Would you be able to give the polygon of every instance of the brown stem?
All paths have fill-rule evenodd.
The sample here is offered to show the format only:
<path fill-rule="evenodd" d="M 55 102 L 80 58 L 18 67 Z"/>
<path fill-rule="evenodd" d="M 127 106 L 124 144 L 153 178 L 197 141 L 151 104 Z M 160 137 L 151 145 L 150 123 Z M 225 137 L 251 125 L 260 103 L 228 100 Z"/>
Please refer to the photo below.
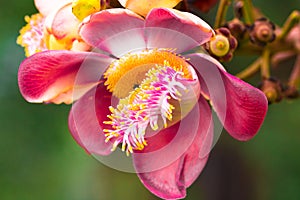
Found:
<path fill-rule="evenodd" d="M 282 27 L 282 30 L 279 36 L 277 37 L 281 40 L 282 40 L 286 37 L 293 27 L 295 27 L 298 23 L 299 25 L 300 19 L 300 12 L 297 10 L 293 11 L 289 16 L 288 19 L 287 19 Z"/>
<path fill-rule="evenodd" d="M 264 48 L 266 49 L 264 50 L 262 56 L 261 71 L 262 78 L 267 79 L 271 78 L 270 77 L 270 50 L 268 48 Z"/>
<path fill-rule="evenodd" d="M 219 6 L 217 11 L 214 27 L 215 29 L 220 27 L 223 23 L 224 24 L 226 16 L 227 10 L 228 10 L 228 6 L 231 4 L 232 0 L 220 0 Z"/>
<path fill-rule="evenodd" d="M 243 13 L 246 24 L 253 24 L 254 22 L 254 15 L 253 11 L 254 11 L 253 7 L 252 2 L 251 0 L 244 0 Z"/>

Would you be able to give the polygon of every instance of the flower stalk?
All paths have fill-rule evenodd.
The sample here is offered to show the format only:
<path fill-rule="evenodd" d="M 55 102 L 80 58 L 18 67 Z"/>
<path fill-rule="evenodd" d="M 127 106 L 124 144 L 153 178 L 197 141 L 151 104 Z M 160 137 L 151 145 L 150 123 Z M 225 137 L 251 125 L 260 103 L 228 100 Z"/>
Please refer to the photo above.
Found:
<path fill-rule="evenodd" d="M 244 3 L 242 8 L 243 12 L 243 16 L 245 20 L 245 23 L 248 24 L 253 24 L 254 20 L 255 20 L 254 17 L 252 1 L 250 0 L 243 0 L 243 4 Z"/>
<path fill-rule="evenodd" d="M 262 78 L 267 79 L 271 78 L 270 77 L 270 51 L 267 47 L 263 52 L 262 56 L 261 71 Z"/>
<path fill-rule="evenodd" d="M 221 0 L 219 4 L 219 5 L 216 16 L 214 27 L 215 29 L 220 27 L 225 23 L 227 11 L 229 6 L 232 2 L 231 0 Z"/>
<path fill-rule="evenodd" d="M 296 10 L 294 11 L 290 14 L 288 18 L 285 22 L 282 28 L 281 32 L 278 37 L 278 39 L 282 40 L 286 38 L 286 37 L 295 26 L 299 24 L 300 20 L 300 11 Z"/>

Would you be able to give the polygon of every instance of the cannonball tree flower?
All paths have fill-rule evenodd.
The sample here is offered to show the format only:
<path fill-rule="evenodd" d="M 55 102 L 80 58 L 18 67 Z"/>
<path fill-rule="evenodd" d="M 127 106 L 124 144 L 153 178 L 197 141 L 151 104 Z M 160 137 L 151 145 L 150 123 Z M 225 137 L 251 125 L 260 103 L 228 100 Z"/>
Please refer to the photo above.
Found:
<path fill-rule="evenodd" d="M 81 21 L 74 16 L 72 12 L 72 0 L 55 0 L 50 2 L 46 0 L 35 0 L 35 5 L 39 12 L 39 13 L 34 14 L 30 17 L 25 15 L 25 20 L 27 24 L 20 30 L 20 34 L 17 39 L 17 43 L 23 47 L 24 47 L 26 56 L 30 56 L 38 52 L 48 50 L 60 50 L 64 49 L 69 50 L 86 51 L 90 49 L 90 48 L 81 38 L 78 33 L 79 25 Z"/>
<path fill-rule="evenodd" d="M 38 53 L 21 62 L 18 78 L 20 90 L 25 99 L 30 102 L 69 102 L 77 100 L 73 105 L 69 117 L 69 129 L 77 143 L 91 155 L 107 155 L 118 148 L 132 156 L 134 167 L 141 181 L 153 194 L 166 199 L 184 198 L 188 187 L 196 180 L 206 163 L 212 142 L 213 132 L 212 115 L 208 99 L 229 134 L 237 140 L 245 141 L 251 139 L 259 130 L 267 111 L 267 99 L 261 91 L 226 72 L 219 62 L 205 53 L 197 53 L 192 49 L 208 42 L 214 33 L 210 26 L 193 14 L 165 8 L 155 8 L 144 18 L 127 9 L 108 9 L 94 14 L 84 21 L 80 30 L 80 36 L 90 45 L 97 49 L 93 52 L 47 51 Z"/>

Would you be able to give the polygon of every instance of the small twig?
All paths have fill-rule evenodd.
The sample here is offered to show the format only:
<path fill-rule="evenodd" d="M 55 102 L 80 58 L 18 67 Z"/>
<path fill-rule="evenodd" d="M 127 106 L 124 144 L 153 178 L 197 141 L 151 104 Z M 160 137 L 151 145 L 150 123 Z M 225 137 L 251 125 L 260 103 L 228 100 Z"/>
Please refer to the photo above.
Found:
<path fill-rule="evenodd" d="M 293 27 L 295 27 L 298 23 L 299 25 L 300 19 L 300 12 L 297 10 L 296 10 L 292 12 L 287 19 L 282 27 L 282 30 L 279 36 L 278 35 L 278 39 L 282 40 L 286 37 Z"/>
<path fill-rule="evenodd" d="M 267 48 L 265 48 L 262 55 L 261 71 L 261 74 L 262 78 L 267 79 L 271 78 L 270 77 L 270 50 Z"/>
<path fill-rule="evenodd" d="M 289 51 L 285 51 L 279 52 L 273 55 L 271 59 L 272 67 L 276 68 L 277 66 L 278 68 L 279 63 L 292 57 L 296 55 L 296 52 L 292 50 L 287 50 Z"/>
<path fill-rule="evenodd" d="M 220 27 L 225 21 L 228 8 L 229 5 L 231 4 L 232 0 L 220 0 L 219 6 L 217 11 L 214 27 L 215 29 Z"/>
<path fill-rule="evenodd" d="M 250 65 L 245 69 L 237 74 L 235 75 L 239 78 L 242 79 L 246 79 L 252 76 L 259 71 L 259 68 L 260 70 L 262 60 L 260 56 L 257 60 L 256 60 Z"/>
<path fill-rule="evenodd" d="M 253 8 L 252 1 L 250 0 L 243 0 L 244 4 L 243 9 L 243 14 L 245 21 L 246 24 L 253 24 L 255 19 L 254 18 Z"/>

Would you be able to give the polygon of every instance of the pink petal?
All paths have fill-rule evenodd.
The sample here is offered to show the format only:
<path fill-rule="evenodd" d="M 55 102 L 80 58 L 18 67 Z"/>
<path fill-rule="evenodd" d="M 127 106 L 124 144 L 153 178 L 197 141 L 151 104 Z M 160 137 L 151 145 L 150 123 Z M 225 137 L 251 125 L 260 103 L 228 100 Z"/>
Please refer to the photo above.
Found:
<path fill-rule="evenodd" d="M 268 105 L 267 99 L 261 91 L 245 82 L 230 74 L 223 70 L 223 68 L 220 63 L 208 55 L 204 54 L 194 54 L 186 56 L 187 57 L 200 75 L 201 85 L 203 92 L 211 101 L 211 103 L 218 115 L 225 128 L 231 136 L 238 140 L 245 141 L 254 137 L 259 130 L 264 120 L 267 111 Z"/>
<path fill-rule="evenodd" d="M 106 68 L 112 61 L 110 57 L 95 53 L 63 51 L 43 51 L 45 52 L 38 53 L 24 60 L 20 66 L 18 75 L 19 87 L 22 94 L 27 101 L 36 103 L 47 102 L 62 103 L 60 102 L 70 103 L 78 98 L 99 81 L 99 78 Z M 79 90 L 73 94 L 74 87 Z M 81 73 L 78 73 L 79 69 Z"/>
<path fill-rule="evenodd" d="M 108 108 L 111 104 L 111 93 L 107 91 L 102 81 L 99 85 L 88 92 L 73 105 L 69 117 L 69 129 L 73 137 L 79 145 L 83 148 L 90 154 L 107 155 L 111 153 L 112 146 L 111 142 L 105 143 L 105 136 L 102 130 L 108 125 L 103 124 L 103 121 L 107 121 L 107 115 L 111 113 Z"/>
<path fill-rule="evenodd" d="M 205 22 L 198 17 L 190 13 L 177 11 L 178 10 L 163 8 L 159 8 L 155 9 L 152 9 L 146 18 L 145 28 L 146 26 L 145 32 L 147 40 L 147 48 L 177 48 L 176 52 L 181 53 L 191 49 L 204 43 L 208 41 L 214 33 L 211 27 Z"/>
<path fill-rule="evenodd" d="M 213 137 L 213 126 L 212 122 L 211 111 L 207 103 L 202 96 L 197 105 L 181 122 L 161 131 L 156 135 L 147 139 L 148 147 L 147 145 L 143 152 L 137 152 L 133 154 L 134 164 L 139 177 L 144 185 L 153 193 L 161 198 L 172 199 L 185 197 L 186 193 L 186 188 L 192 184 L 200 174 L 206 163 L 211 146 Z"/>
<path fill-rule="evenodd" d="M 88 21 L 84 22 L 80 30 L 80 34 L 85 41 L 92 46 L 99 48 L 112 54 L 118 57 L 132 51 L 140 50 L 145 48 L 145 43 L 143 31 L 144 22 L 143 18 L 129 10 L 115 8 L 117 9 L 107 9 L 92 15 Z"/>
<path fill-rule="evenodd" d="M 78 34 L 80 21 L 73 15 L 72 10 L 72 5 L 73 4 L 69 3 L 54 11 L 46 18 L 46 27 L 49 32 L 50 33 L 54 35 L 56 39 L 60 40 L 64 39 L 68 39 L 70 43 L 71 42 L 76 39 L 79 38 L 79 32 Z"/>
<path fill-rule="evenodd" d="M 42 15 L 46 16 L 48 15 L 53 11 L 59 8 L 68 3 L 72 2 L 72 0 L 51 0 L 51 2 L 48 1 L 50 0 L 34 0 L 35 5 L 36 7 Z"/>

